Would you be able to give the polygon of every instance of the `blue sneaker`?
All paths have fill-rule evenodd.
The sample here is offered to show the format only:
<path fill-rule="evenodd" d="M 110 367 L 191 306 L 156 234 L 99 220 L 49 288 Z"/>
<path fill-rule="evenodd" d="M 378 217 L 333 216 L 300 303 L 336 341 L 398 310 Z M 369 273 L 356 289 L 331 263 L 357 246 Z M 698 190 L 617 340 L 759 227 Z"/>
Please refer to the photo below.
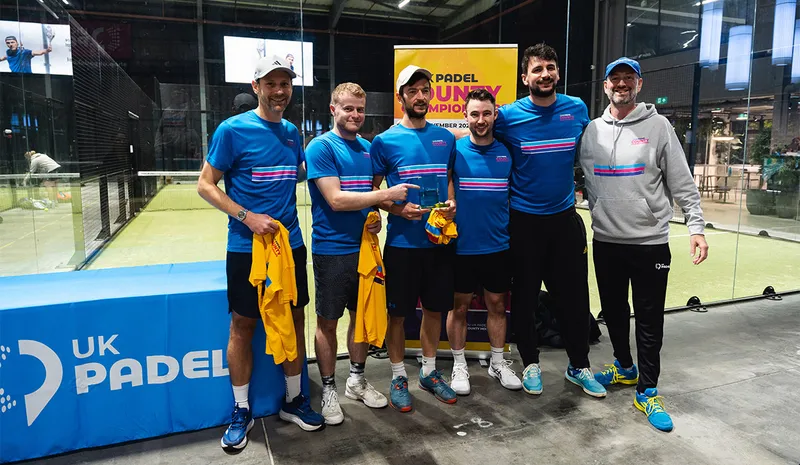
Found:
<path fill-rule="evenodd" d="M 663 397 L 658 395 L 657 388 L 647 388 L 644 393 L 636 392 L 634 400 L 635 407 L 646 414 L 650 424 L 660 431 L 668 432 L 672 430 L 674 426 L 670 416 L 665 410 L 663 402 Z"/>
<path fill-rule="evenodd" d="M 612 384 L 636 385 L 638 381 L 638 370 L 635 364 L 631 368 L 627 370 L 621 367 L 617 359 L 613 364 L 606 364 L 606 369 L 594 375 L 596 381 L 604 386 L 608 386 Z"/>
<path fill-rule="evenodd" d="M 235 449 L 239 450 L 244 448 L 248 442 L 247 435 L 254 425 L 254 421 L 251 412 L 247 409 L 235 406 L 232 415 L 231 425 L 226 430 L 221 440 L 221 445 L 223 449 Z"/>
<path fill-rule="evenodd" d="M 296 424 L 305 431 L 314 431 L 318 430 L 324 426 L 325 421 L 323 416 L 312 409 L 308 398 L 301 393 L 288 403 L 284 400 L 283 405 L 279 413 L 279 417 L 284 421 L 291 422 Z"/>
<path fill-rule="evenodd" d="M 593 397 L 602 398 L 606 396 L 606 389 L 601 384 L 596 381 L 592 372 L 589 368 L 576 369 L 569 365 L 565 373 L 566 379 L 582 388 L 584 392 Z"/>
<path fill-rule="evenodd" d="M 457 403 L 457 394 L 444 380 L 438 370 L 433 370 L 428 377 L 424 377 L 422 374 L 422 370 L 420 368 L 419 381 L 419 387 L 424 390 L 432 393 L 439 401 L 449 404 Z"/>
<path fill-rule="evenodd" d="M 389 405 L 396 410 L 403 412 L 410 412 L 412 409 L 412 401 L 408 389 L 408 379 L 404 376 L 398 376 L 391 381 L 390 390 L 390 396 Z"/>
<path fill-rule="evenodd" d="M 541 394 L 543 389 L 541 377 L 541 370 L 538 364 L 534 363 L 527 366 L 523 372 L 523 378 L 522 382 L 524 391 L 530 394 L 536 395 Z"/>

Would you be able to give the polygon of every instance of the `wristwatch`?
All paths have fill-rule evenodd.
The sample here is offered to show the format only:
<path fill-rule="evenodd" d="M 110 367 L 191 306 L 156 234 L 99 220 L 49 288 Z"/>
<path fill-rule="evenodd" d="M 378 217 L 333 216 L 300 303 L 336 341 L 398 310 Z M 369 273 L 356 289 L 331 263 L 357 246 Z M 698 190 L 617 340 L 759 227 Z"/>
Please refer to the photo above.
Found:
<path fill-rule="evenodd" d="M 246 218 L 248 211 L 247 209 L 241 209 L 237 214 L 236 218 L 241 222 L 243 222 Z"/>

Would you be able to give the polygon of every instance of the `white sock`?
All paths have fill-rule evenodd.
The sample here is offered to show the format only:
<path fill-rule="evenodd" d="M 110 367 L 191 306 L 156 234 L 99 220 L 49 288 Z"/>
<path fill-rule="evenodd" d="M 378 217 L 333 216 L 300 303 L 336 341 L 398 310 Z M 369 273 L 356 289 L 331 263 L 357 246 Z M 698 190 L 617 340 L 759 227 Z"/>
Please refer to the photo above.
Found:
<path fill-rule="evenodd" d="M 436 368 L 436 357 L 428 357 L 422 356 L 422 375 L 426 377 L 430 375 Z"/>
<path fill-rule="evenodd" d="M 408 378 L 408 376 L 405 369 L 403 361 L 395 363 L 391 363 L 392 379 L 394 379 L 400 376 Z"/>
<path fill-rule="evenodd" d="M 466 361 L 464 353 L 464 349 L 459 350 L 451 349 L 455 364 L 462 364 L 466 365 Z"/>
<path fill-rule="evenodd" d="M 291 402 L 296 397 L 300 394 L 301 388 L 301 374 L 291 376 L 285 376 L 286 392 L 286 402 Z"/>
<path fill-rule="evenodd" d="M 491 347 L 491 365 L 497 365 L 503 362 L 504 358 L 504 347 L 497 348 L 495 347 Z"/>
<path fill-rule="evenodd" d="M 235 403 L 239 408 L 250 409 L 248 399 L 249 387 L 249 383 L 242 386 L 232 386 L 234 397 Z"/>

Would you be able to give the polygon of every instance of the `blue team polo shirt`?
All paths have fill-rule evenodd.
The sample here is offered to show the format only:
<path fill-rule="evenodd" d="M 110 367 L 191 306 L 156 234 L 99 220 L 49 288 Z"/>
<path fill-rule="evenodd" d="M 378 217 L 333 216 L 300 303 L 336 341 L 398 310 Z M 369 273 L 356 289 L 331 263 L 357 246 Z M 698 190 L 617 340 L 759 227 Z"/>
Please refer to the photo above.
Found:
<path fill-rule="evenodd" d="M 373 171 L 370 153 L 370 142 L 359 137 L 355 140 L 347 140 L 330 131 L 312 140 L 306 151 L 306 158 L 309 181 L 327 177 L 335 177 L 339 179 L 341 190 L 349 192 L 372 192 Z M 308 186 L 312 204 L 313 231 L 312 236 L 312 253 L 327 255 L 345 255 L 359 252 L 362 232 L 368 214 L 372 208 L 367 208 L 357 211 L 333 211 L 315 182 L 309 182 Z"/>
<path fill-rule="evenodd" d="M 468 136 L 457 141 L 457 152 L 453 170 L 453 174 L 457 204 L 456 222 L 459 236 L 456 241 L 456 254 L 463 255 L 489 254 L 509 249 L 509 179 L 512 164 L 510 153 L 503 144 L 496 140 L 487 146 L 480 146 L 473 143 Z"/>
<path fill-rule="evenodd" d="M 501 107 L 494 128 L 496 137 L 506 144 L 512 154 L 513 164 L 510 180 L 510 208 L 531 214 L 548 215 L 564 211 L 574 206 L 574 165 L 577 145 L 584 129 L 590 122 L 586 105 L 578 98 L 557 94 L 557 101 L 548 107 L 536 106 L 529 97 L 522 98 L 511 104 Z"/>
<path fill-rule="evenodd" d="M 423 129 L 411 129 L 398 124 L 375 137 L 370 151 L 375 175 L 385 176 L 388 187 L 402 183 L 419 184 L 421 176 L 435 176 L 438 182 L 439 202 L 445 202 L 448 197 L 448 180 L 447 173 L 455 158 L 456 147 L 455 136 L 447 130 L 429 123 Z M 396 215 L 388 216 L 387 245 L 402 248 L 428 248 L 437 246 L 428 239 L 425 227 L 429 214 L 423 215 L 422 219 L 411 221 Z M 408 192 L 407 201 L 416 204 L 420 203 L 419 191 L 411 188 Z"/>
<path fill-rule="evenodd" d="M 297 214 L 296 200 L 297 168 L 304 160 L 302 141 L 297 129 L 290 121 L 283 120 L 279 123 L 267 122 L 252 110 L 225 120 L 214 133 L 207 160 L 210 165 L 224 173 L 225 191 L 232 200 L 251 212 L 266 214 L 279 221 L 290 232 L 290 244 L 293 249 L 304 245 Z M 252 253 L 252 232 L 245 224 L 234 218 L 229 218 L 227 251 Z"/>

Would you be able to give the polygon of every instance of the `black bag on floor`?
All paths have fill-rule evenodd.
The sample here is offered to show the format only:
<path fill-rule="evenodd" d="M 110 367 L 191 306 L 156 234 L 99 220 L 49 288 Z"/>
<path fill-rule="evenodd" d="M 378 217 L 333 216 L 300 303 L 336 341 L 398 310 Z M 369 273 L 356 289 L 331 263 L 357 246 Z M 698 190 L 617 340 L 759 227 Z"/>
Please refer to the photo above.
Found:
<path fill-rule="evenodd" d="M 554 312 L 555 304 L 553 297 L 546 291 L 542 290 L 539 294 L 538 305 L 536 311 L 536 328 L 538 335 L 540 345 L 558 348 L 564 348 L 560 327 Z M 590 334 L 589 341 L 591 344 L 599 342 L 600 337 L 602 334 L 598 324 L 594 316 L 590 314 Z"/>

